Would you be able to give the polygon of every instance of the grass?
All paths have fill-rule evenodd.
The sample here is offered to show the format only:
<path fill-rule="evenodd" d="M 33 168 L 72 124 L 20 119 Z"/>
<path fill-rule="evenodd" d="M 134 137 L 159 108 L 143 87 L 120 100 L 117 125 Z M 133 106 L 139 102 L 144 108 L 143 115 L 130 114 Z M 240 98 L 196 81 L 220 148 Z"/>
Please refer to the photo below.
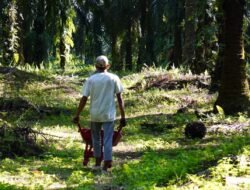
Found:
<path fill-rule="evenodd" d="M 172 147 L 168 149 L 163 149 L 156 151 L 151 149 L 145 152 L 141 160 L 133 163 L 126 164 L 118 170 L 116 170 L 115 176 L 117 176 L 116 181 L 121 182 L 126 179 L 126 183 L 127 187 L 124 189 L 136 189 L 139 187 L 145 189 L 152 189 L 158 186 L 166 186 L 176 184 L 182 184 L 186 177 L 188 173 L 195 173 L 205 169 L 210 166 L 210 163 L 213 163 L 220 158 L 225 156 L 229 154 L 238 154 L 245 145 L 249 143 L 248 139 L 239 137 L 234 139 L 226 139 L 220 140 L 224 143 L 228 143 L 226 146 L 217 140 L 216 145 L 207 145 L 199 146 L 201 143 L 197 143 L 191 147 L 189 146 L 183 148 L 182 146 L 176 147 Z"/>
<path fill-rule="evenodd" d="M 185 139 L 183 132 L 185 126 L 188 122 L 200 120 L 204 122 L 208 128 L 213 125 L 219 124 L 250 123 L 249 118 L 241 113 L 237 116 L 226 116 L 222 113 L 215 115 L 211 113 L 205 114 L 200 117 L 196 114 L 197 110 L 202 113 L 210 111 L 217 95 L 209 95 L 207 90 L 188 85 L 181 89 L 171 90 L 166 90 L 155 88 L 144 90 L 145 77 L 150 76 L 168 75 L 173 80 L 193 76 L 189 74 L 183 74 L 177 69 L 168 70 L 153 68 L 149 68 L 137 73 L 121 73 L 123 83 L 125 87 L 124 98 L 128 125 L 124 128 L 122 141 L 114 149 L 114 166 L 111 174 L 107 175 L 94 172 L 88 167 L 82 167 L 82 156 L 84 145 L 75 125 L 71 121 L 79 101 L 82 83 L 92 71 L 93 67 L 89 66 L 82 67 L 77 62 L 67 66 L 64 72 L 56 68 L 38 71 L 31 68 L 26 68 L 23 78 L 27 75 L 27 79 L 18 83 L 22 88 L 10 88 L 9 95 L 16 97 L 21 97 L 26 100 L 32 105 L 30 109 L 1 114 L 2 119 L 7 120 L 10 124 L 27 125 L 46 134 L 48 150 L 41 155 L 29 157 L 2 158 L 0 166 L 0 189 L 123 189 L 226 189 L 228 184 L 226 180 L 230 177 L 241 177 L 249 179 L 250 175 L 249 167 L 250 149 L 249 130 L 244 133 L 229 133 L 209 132 L 204 139 L 198 140 Z M 81 124 L 88 127 L 89 119 L 88 104 L 81 116 Z M 3 74 L 0 78 L 4 91 L 6 78 Z M 247 188 L 247 184 L 237 184 L 235 188 L 242 189 Z M 140 83 L 140 89 L 128 89 Z M 15 82 L 8 87 L 15 87 Z M 179 111 L 183 108 L 187 108 L 183 111 Z M 92 159 L 90 165 L 94 163 Z"/>

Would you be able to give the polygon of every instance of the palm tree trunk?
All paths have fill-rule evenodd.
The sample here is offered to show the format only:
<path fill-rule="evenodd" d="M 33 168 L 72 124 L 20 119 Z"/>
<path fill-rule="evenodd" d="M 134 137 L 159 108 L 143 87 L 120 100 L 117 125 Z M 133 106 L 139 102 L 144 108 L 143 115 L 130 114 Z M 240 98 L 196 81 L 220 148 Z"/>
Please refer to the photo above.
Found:
<path fill-rule="evenodd" d="M 152 9 L 151 4 L 152 4 L 151 0 L 148 0 L 147 8 L 146 25 L 147 34 L 146 37 L 146 63 L 147 65 L 152 66 L 154 64 L 156 64 L 156 59 L 154 50 L 155 42 L 153 25 L 152 16 Z"/>
<path fill-rule="evenodd" d="M 198 4 L 195 6 L 200 8 L 199 9 L 203 10 L 204 13 L 199 15 L 197 18 L 198 21 L 197 26 L 196 33 L 199 38 L 199 40 L 197 36 L 196 42 L 195 53 L 195 59 L 192 66 L 192 71 L 197 74 L 198 74 L 202 73 L 206 71 L 206 69 L 209 69 L 207 62 L 208 60 L 212 60 L 211 59 L 210 55 L 213 53 L 209 53 L 212 51 L 212 46 L 210 42 L 208 42 L 212 40 L 207 38 L 204 31 L 204 28 L 207 28 L 212 25 L 212 19 L 209 19 L 209 16 L 206 11 L 210 9 L 210 6 L 206 3 L 203 2 Z"/>
<path fill-rule="evenodd" d="M 131 37 L 132 33 L 131 35 L 132 31 L 131 32 L 132 28 L 132 21 L 130 17 L 127 22 L 128 22 L 127 24 L 126 39 L 126 66 L 125 68 L 131 71 L 133 69 L 132 60 L 132 35 Z"/>
<path fill-rule="evenodd" d="M 64 37 L 64 33 L 65 25 L 67 18 L 66 13 L 66 5 L 64 5 L 65 7 L 61 8 L 64 10 L 61 10 L 61 15 L 59 16 L 61 16 L 59 31 L 60 29 L 60 40 L 59 45 L 60 61 L 60 66 L 63 71 L 65 69 L 66 61 L 66 46 Z"/>
<path fill-rule="evenodd" d="M 17 35 L 18 33 L 17 13 L 16 1 L 9 1 L 6 7 L 6 14 L 3 15 L 3 33 L 3 64 L 9 65 L 14 63 L 15 64 L 16 64 L 14 60 L 14 54 L 18 52 L 17 51 L 19 44 L 19 40 Z"/>
<path fill-rule="evenodd" d="M 186 0 L 185 5 L 185 30 L 184 39 L 183 56 L 183 60 L 184 64 L 192 70 L 194 69 L 193 66 L 193 62 L 195 58 L 195 18 L 196 4 L 196 0 Z"/>
<path fill-rule="evenodd" d="M 222 12 L 223 12 L 222 7 L 220 4 L 218 7 L 218 13 L 216 19 L 218 23 L 218 34 L 217 38 L 218 38 L 219 49 L 217 58 L 214 69 L 211 74 L 211 80 L 210 93 L 212 93 L 218 91 L 220 86 L 221 80 L 222 69 L 224 54 L 225 40 L 224 38 L 225 34 L 225 30 L 224 23 L 225 25 L 224 18 Z"/>
<path fill-rule="evenodd" d="M 0 2 L 0 41 L 3 42 L 3 33 L 4 21 L 4 17 L 3 19 L 4 15 L 4 8 L 5 6 L 3 1 L 1 4 Z M 5 43 L 0 43 L 0 57 L 3 57 L 3 44 Z M 2 62 L 1 58 L 0 61 L 1 62 Z"/>
<path fill-rule="evenodd" d="M 221 87 L 219 91 L 219 95 L 215 105 L 218 105 L 223 108 L 226 114 L 232 114 L 249 109 L 249 88 L 247 80 L 247 75 L 245 58 L 244 54 L 243 25 L 243 20 L 244 8 L 245 0 L 224 0 L 225 29 L 225 48 L 224 61 L 222 75 Z"/>
<path fill-rule="evenodd" d="M 96 57 L 103 54 L 102 47 L 102 41 L 101 36 L 102 38 L 101 20 L 98 12 L 94 17 L 94 27 L 93 25 L 94 45 L 95 57 Z"/>
<path fill-rule="evenodd" d="M 145 58 L 146 53 L 145 44 L 146 29 L 146 25 L 147 7 L 147 1 L 143 0 L 140 0 L 140 19 L 139 32 L 140 30 L 138 37 L 138 53 L 137 66 L 137 70 L 140 70 L 145 62 L 146 62 L 146 56 Z"/>
<path fill-rule="evenodd" d="M 43 38 L 43 35 L 45 31 L 45 5 L 46 7 L 45 2 L 44 0 L 40 0 L 38 4 L 38 8 L 37 17 L 34 22 L 34 28 L 36 36 L 34 51 L 34 62 L 37 67 L 40 68 L 40 66 L 44 59 L 46 55 L 45 53 L 46 45 L 46 44 Z"/>
<path fill-rule="evenodd" d="M 119 50 L 117 42 L 117 34 L 116 36 L 115 32 L 113 32 L 112 37 L 112 67 L 114 70 L 118 70 L 120 66 L 119 55 Z"/>
<path fill-rule="evenodd" d="M 247 43 L 245 45 L 246 58 L 249 63 L 250 61 L 250 25 L 248 25 L 246 32 L 247 41 L 246 39 Z"/>
<path fill-rule="evenodd" d="M 181 65 L 182 57 L 182 29 L 181 24 L 184 14 L 184 8 L 183 1 L 174 1 L 175 17 L 175 21 L 176 19 L 174 26 L 174 39 L 173 56 L 173 62 L 175 67 L 179 67 Z"/>

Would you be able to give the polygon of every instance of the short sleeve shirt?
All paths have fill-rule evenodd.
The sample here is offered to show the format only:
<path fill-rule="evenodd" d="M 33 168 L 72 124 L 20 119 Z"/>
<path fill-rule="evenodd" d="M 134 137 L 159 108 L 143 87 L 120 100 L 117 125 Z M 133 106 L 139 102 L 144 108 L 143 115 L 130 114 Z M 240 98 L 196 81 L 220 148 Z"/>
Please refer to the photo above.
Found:
<path fill-rule="evenodd" d="M 123 87 L 120 80 L 118 76 L 108 72 L 99 72 L 101 73 L 96 73 L 89 77 L 85 83 L 83 87 L 82 94 L 83 96 L 90 97 L 90 113 L 91 121 L 96 122 L 101 122 L 114 121 L 116 116 L 115 101 L 115 95 L 122 92 L 123 91 Z"/>

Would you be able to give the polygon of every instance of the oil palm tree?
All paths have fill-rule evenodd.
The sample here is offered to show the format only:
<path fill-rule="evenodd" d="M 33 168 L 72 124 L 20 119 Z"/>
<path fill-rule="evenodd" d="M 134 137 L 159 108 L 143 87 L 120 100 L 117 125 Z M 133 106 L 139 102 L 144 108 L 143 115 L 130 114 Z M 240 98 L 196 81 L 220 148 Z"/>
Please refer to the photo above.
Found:
<path fill-rule="evenodd" d="M 13 65 L 17 63 L 17 58 L 18 54 L 17 54 L 19 46 L 19 41 L 18 32 L 19 28 L 17 20 L 18 17 L 17 6 L 15 1 L 10 1 L 6 4 L 5 11 L 6 9 L 5 14 L 1 15 L 3 16 L 2 35 L 3 33 L 3 63 L 7 65 L 13 64 L 11 65 Z"/>
<path fill-rule="evenodd" d="M 215 106 L 218 105 L 223 108 L 226 114 L 232 114 L 249 109 L 249 87 L 247 79 L 247 68 L 245 58 L 244 48 L 243 29 L 243 20 L 244 12 L 245 0 L 224 0 L 223 5 L 224 12 L 225 32 L 225 46 L 223 66 L 222 73 L 221 86 L 219 90 L 219 95 L 217 101 L 215 102 Z"/>

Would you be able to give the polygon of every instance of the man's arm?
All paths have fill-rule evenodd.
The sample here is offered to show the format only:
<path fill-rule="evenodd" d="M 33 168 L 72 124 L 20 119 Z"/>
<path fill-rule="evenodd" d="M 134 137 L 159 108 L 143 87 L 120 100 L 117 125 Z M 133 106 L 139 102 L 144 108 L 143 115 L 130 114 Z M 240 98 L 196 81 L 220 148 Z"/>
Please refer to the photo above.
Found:
<path fill-rule="evenodd" d="M 121 116 L 120 124 L 122 127 L 126 126 L 125 112 L 124 105 L 124 101 L 123 101 L 121 93 L 117 93 L 119 94 L 116 94 L 119 108 Z"/>
<path fill-rule="evenodd" d="M 81 112 L 84 108 L 88 99 L 89 98 L 85 96 L 84 95 L 81 99 L 77 109 L 77 111 L 74 118 L 73 119 L 74 124 L 75 123 L 79 123 L 79 116 Z"/>

